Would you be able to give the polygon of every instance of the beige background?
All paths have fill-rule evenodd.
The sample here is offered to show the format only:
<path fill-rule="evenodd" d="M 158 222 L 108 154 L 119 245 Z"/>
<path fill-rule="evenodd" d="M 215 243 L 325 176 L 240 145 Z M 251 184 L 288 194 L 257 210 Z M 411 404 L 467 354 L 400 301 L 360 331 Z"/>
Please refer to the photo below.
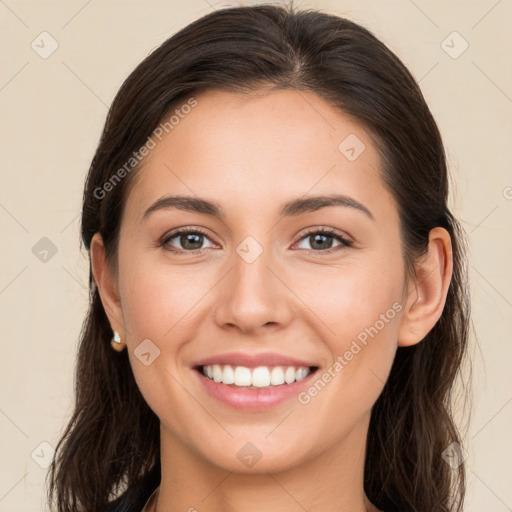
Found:
<path fill-rule="evenodd" d="M 84 177 L 99 138 L 108 107 L 123 80 L 140 60 L 178 29 L 224 3 L 207 0 L 173 1 L 124 1 L 118 0 L 40 1 L 0 0 L 0 36 L 1 40 L 0 99 L 1 118 L 0 225 L 2 245 L 0 275 L 0 319 L 2 330 L 0 369 L 0 511 L 29 512 L 47 510 L 43 502 L 44 469 L 71 410 L 76 343 L 87 303 L 88 261 L 79 249 L 79 217 Z M 512 249 L 512 77 L 511 54 L 512 0 L 445 1 L 423 0 L 313 0 L 296 4 L 344 15 L 367 26 L 397 53 L 416 76 L 443 134 L 454 179 L 452 208 L 467 230 L 471 246 L 471 269 L 474 322 L 477 340 L 473 337 L 474 396 L 473 411 L 467 438 L 469 489 L 466 512 L 503 512 L 512 510 L 512 370 L 512 274 L 510 269 Z M 41 238 L 48 237 L 58 251 L 43 262 L 34 254 Z M 39 55 L 51 49 L 52 37 L 59 46 L 46 60 Z M 465 40 L 470 46 L 457 58 L 452 58 L 464 48 Z M 46 30 L 51 36 L 38 36 Z"/>

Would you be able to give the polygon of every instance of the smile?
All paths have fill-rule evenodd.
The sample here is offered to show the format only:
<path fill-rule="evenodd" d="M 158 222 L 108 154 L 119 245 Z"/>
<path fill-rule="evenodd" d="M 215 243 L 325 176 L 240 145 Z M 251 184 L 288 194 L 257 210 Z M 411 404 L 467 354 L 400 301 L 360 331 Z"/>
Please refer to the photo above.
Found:
<path fill-rule="evenodd" d="M 213 364 L 199 367 L 199 371 L 206 377 L 217 383 L 238 387 L 242 387 L 251 389 L 287 385 L 300 381 L 307 377 L 317 367 L 273 366 L 275 367 L 263 366 L 252 368 L 242 366 L 238 366 Z"/>
<path fill-rule="evenodd" d="M 321 364 L 317 361 L 294 357 L 289 355 L 269 352 L 253 353 L 239 351 L 212 355 L 192 362 L 191 367 L 199 385 L 199 390 L 217 403 L 236 409 L 247 411 L 263 411 L 293 399 L 311 383 Z"/>

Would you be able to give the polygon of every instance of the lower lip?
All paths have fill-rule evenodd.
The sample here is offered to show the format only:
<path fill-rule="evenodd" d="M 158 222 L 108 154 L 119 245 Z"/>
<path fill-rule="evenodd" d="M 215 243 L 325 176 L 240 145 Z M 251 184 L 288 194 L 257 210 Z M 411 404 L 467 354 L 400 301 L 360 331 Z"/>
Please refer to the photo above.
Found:
<path fill-rule="evenodd" d="M 272 407 L 280 404 L 293 397 L 298 395 L 310 382 L 317 371 L 313 371 L 300 381 L 289 384 L 285 384 L 266 388 L 252 389 L 241 387 L 237 387 L 216 382 L 205 376 L 198 369 L 193 370 L 208 393 L 221 402 L 233 408 L 257 411 L 265 410 Z"/>

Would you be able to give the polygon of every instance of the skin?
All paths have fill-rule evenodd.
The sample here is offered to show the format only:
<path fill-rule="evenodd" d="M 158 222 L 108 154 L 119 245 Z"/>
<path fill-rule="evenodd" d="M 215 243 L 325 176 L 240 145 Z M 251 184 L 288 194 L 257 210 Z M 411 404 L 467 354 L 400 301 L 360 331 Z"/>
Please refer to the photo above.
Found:
<path fill-rule="evenodd" d="M 246 95 L 210 90 L 195 96 L 199 104 L 151 151 L 129 194 L 121 224 L 117 273 L 106 264 L 101 235 L 94 235 L 91 250 L 94 276 L 111 325 L 126 341 L 134 376 L 146 401 L 160 419 L 162 478 L 158 510 L 172 512 L 192 509 L 229 512 L 270 510 L 291 511 L 374 511 L 363 490 L 364 451 L 371 409 L 388 377 L 397 347 L 418 344 L 441 317 L 452 272 L 450 235 L 442 228 L 431 230 L 428 254 L 417 263 L 418 279 L 406 283 L 396 204 L 380 178 L 380 159 L 369 135 L 360 125 L 314 94 L 288 90 Z M 374 323 L 397 301 L 400 310 L 309 403 L 302 405 L 294 398 L 263 412 L 234 410 L 211 397 L 203 389 L 190 366 L 198 359 L 229 351 L 276 352 L 315 362 L 321 375 L 348 350 L 356 336 Z M 292 217 L 279 217 L 280 204 L 299 197 L 334 193 L 346 194 L 368 207 L 374 220 L 355 208 L 334 206 Z M 167 194 L 191 195 L 219 202 L 227 215 L 223 221 L 208 215 L 171 209 L 157 211 L 142 221 L 142 214 L 154 201 Z M 182 251 L 179 255 L 157 245 L 159 240 L 175 228 L 200 227 L 208 233 L 198 241 L 202 254 L 181 245 L 179 236 L 167 241 L 167 246 Z M 325 248 L 314 248 L 314 228 L 331 227 L 354 242 L 352 247 L 342 246 L 336 238 L 327 238 L 327 244 L 338 249 L 328 255 Z M 351 162 L 337 148 L 349 134 L 355 134 L 367 147 L 357 159 Z M 254 262 L 248 264 L 235 250 L 248 235 L 254 238 L 264 250 Z M 136 358 L 133 351 L 147 338 L 161 350 L 159 356 L 147 367 Z M 248 441 L 257 447 L 262 457 L 251 469 L 242 464 L 236 454 Z"/>

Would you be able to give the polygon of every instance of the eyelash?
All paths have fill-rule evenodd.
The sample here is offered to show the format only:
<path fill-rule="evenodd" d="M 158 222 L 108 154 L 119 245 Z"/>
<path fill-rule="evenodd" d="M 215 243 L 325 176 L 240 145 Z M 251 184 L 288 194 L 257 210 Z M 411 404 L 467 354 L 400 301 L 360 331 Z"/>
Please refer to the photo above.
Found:
<path fill-rule="evenodd" d="M 331 228 L 319 228 L 306 232 L 299 240 L 299 242 L 315 234 L 329 235 L 341 242 L 339 246 L 323 250 L 303 249 L 310 253 L 315 253 L 330 254 L 344 248 L 352 247 L 354 245 L 352 241 Z M 208 238 L 208 234 L 200 228 L 185 228 L 167 235 L 159 242 L 159 246 L 164 248 L 164 250 L 176 253 L 185 253 L 196 254 L 201 253 L 207 249 L 198 249 L 189 251 L 185 251 L 180 249 L 172 248 L 167 247 L 168 242 L 178 236 L 191 233 L 194 234 L 201 234 Z"/>

